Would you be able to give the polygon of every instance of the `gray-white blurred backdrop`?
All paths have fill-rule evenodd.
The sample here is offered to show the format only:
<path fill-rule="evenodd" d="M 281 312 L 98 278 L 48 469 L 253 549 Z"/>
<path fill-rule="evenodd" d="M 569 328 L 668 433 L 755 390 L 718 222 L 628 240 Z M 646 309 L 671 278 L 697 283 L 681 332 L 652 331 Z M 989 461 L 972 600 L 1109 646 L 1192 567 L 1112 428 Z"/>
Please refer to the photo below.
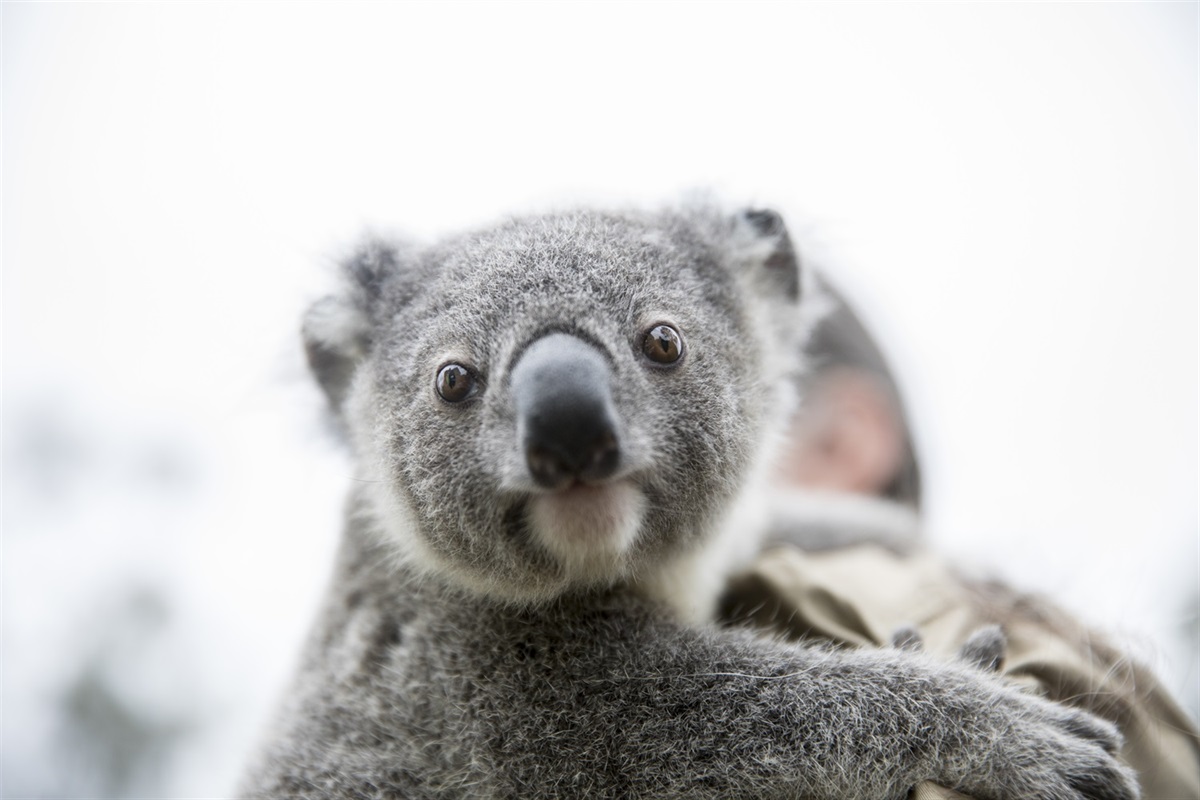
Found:
<path fill-rule="evenodd" d="M 516 212 L 583 203 L 656 204 L 707 188 L 732 204 L 769 204 L 785 212 L 809 262 L 824 264 L 863 311 L 902 378 L 926 466 L 930 536 L 947 554 L 1030 588 L 1050 590 L 1082 616 L 1126 637 L 1187 703 L 1196 704 L 1197 476 L 1197 3 L 861 3 L 29 3 L 0 5 L 3 31 L 3 793 L 9 797 L 224 797 L 282 688 L 327 571 L 353 466 L 320 427 L 321 400 L 305 376 L 296 332 L 303 307 L 330 286 L 330 264 L 366 229 L 428 237 Z"/>

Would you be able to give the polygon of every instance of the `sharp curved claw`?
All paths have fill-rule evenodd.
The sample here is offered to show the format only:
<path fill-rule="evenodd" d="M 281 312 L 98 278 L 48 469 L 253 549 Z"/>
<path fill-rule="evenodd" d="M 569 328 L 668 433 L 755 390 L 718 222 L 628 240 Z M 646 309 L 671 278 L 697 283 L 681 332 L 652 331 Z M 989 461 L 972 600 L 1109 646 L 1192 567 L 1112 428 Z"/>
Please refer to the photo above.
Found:
<path fill-rule="evenodd" d="M 890 642 L 892 647 L 899 650 L 914 652 L 921 652 L 924 648 L 924 642 L 918 630 L 914 625 L 906 624 L 895 629 L 892 633 Z"/>
<path fill-rule="evenodd" d="M 1007 639 L 999 625 L 989 625 L 976 630 L 961 647 L 958 654 L 959 660 L 986 672 L 999 672 L 1007 653 Z"/>

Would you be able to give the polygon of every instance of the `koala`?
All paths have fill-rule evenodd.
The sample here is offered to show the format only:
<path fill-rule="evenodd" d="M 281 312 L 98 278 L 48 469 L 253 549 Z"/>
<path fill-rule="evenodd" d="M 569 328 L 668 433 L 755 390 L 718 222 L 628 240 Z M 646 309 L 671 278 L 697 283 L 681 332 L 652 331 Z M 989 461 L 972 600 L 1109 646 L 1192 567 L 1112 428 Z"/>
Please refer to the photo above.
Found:
<path fill-rule="evenodd" d="M 801 646 L 710 623 L 727 574 L 757 549 L 764 528 L 762 490 L 774 445 L 793 409 L 799 341 L 819 304 L 779 214 L 699 206 L 653 211 L 577 211 L 521 218 L 425 246 L 371 240 L 345 262 L 342 293 L 314 305 L 303 326 L 310 363 L 355 451 L 359 472 L 331 585 L 278 722 L 241 785 L 243 796 L 314 798 L 902 798 L 919 781 L 932 780 L 983 799 L 1130 800 L 1139 796 L 1134 777 L 1114 756 L 1121 737 L 1107 722 L 1023 693 L 968 661 L 943 663 L 912 647 L 856 651 Z"/>

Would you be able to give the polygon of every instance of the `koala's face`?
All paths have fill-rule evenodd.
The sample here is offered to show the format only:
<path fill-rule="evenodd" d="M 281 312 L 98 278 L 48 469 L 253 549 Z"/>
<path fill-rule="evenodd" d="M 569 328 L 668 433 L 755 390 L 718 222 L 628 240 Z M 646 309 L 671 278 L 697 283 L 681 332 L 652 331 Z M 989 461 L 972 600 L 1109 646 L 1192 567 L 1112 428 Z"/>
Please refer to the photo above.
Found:
<path fill-rule="evenodd" d="M 747 481 L 767 431 L 788 414 L 798 285 L 797 264 L 777 216 L 765 211 L 728 217 L 705 211 L 657 215 L 580 213 L 526 219 L 403 254 L 374 244 L 348 265 L 354 284 L 348 300 L 311 317 L 306 329 L 311 363 L 352 431 L 382 526 L 410 561 L 457 583 L 506 600 L 533 601 L 637 576 L 703 540 Z M 331 323 L 349 313 L 354 322 Z"/>

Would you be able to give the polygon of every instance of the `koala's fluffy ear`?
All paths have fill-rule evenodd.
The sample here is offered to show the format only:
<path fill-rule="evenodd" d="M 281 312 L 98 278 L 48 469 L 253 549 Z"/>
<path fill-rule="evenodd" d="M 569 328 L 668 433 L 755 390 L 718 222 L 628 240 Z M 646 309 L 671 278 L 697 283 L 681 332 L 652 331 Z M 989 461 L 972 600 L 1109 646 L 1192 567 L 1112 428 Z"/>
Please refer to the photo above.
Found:
<path fill-rule="evenodd" d="M 386 282 L 397 272 L 398 255 L 395 246 L 376 240 L 369 240 L 341 264 L 343 287 L 341 293 L 320 299 L 308 311 L 302 324 L 302 333 L 308 364 L 315 378 L 325 392 L 333 409 L 339 412 L 357 367 L 370 351 L 373 319 Z"/>
<path fill-rule="evenodd" d="M 801 280 L 800 265 L 794 246 L 781 217 L 777 212 L 767 209 L 746 209 L 740 213 L 735 221 L 734 239 L 735 256 L 750 268 L 758 271 L 769 290 L 779 291 L 792 302 L 798 300 L 801 292 Z"/>

